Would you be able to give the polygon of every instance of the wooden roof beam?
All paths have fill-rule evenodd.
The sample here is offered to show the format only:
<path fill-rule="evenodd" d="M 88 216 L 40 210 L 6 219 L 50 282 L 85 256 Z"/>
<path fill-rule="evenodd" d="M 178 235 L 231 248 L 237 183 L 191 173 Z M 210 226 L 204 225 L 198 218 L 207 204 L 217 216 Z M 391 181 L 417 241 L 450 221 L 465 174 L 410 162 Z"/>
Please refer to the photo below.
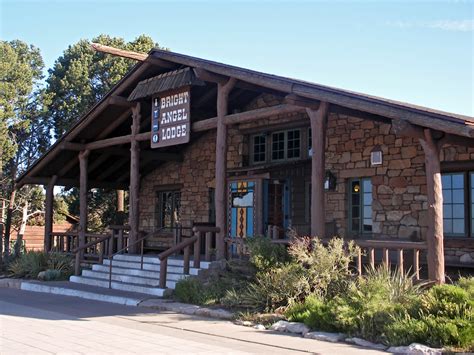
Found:
<path fill-rule="evenodd" d="M 284 101 L 285 103 L 293 105 L 311 109 L 312 110 L 318 110 L 318 109 L 320 105 L 320 101 L 308 99 L 294 94 L 289 94 L 285 96 Z"/>
<path fill-rule="evenodd" d="M 292 113 L 297 112 L 303 112 L 306 110 L 302 107 L 286 104 L 282 104 L 273 106 L 244 112 L 235 114 L 228 115 L 224 117 L 224 122 L 226 125 L 239 124 L 252 121 L 259 119 L 265 118 L 269 118 L 272 116 L 277 117 L 277 115 Z M 217 127 L 217 117 L 201 120 L 192 124 L 192 131 L 198 132 L 199 131 L 203 131 L 215 128 Z"/>
<path fill-rule="evenodd" d="M 107 102 L 111 105 L 119 106 L 121 107 L 132 108 L 134 105 L 135 104 L 129 101 L 125 98 L 121 96 L 117 95 L 111 95 L 107 100 Z"/>
<path fill-rule="evenodd" d="M 154 57 L 149 56 L 148 54 L 125 50 L 120 49 L 100 44 L 96 43 L 91 43 L 91 46 L 95 51 L 110 54 L 112 55 L 147 63 L 158 66 L 168 69 L 172 69 L 176 67 L 176 65 L 170 62 Z"/>
<path fill-rule="evenodd" d="M 116 181 L 106 181 L 88 180 L 88 187 L 93 188 L 99 188 L 122 189 L 126 189 L 127 185 L 123 183 Z M 46 185 L 51 179 L 51 177 L 25 177 L 22 181 L 23 184 Z M 57 186 L 62 186 L 79 187 L 79 179 L 59 178 L 58 179 L 55 184 Z"/>

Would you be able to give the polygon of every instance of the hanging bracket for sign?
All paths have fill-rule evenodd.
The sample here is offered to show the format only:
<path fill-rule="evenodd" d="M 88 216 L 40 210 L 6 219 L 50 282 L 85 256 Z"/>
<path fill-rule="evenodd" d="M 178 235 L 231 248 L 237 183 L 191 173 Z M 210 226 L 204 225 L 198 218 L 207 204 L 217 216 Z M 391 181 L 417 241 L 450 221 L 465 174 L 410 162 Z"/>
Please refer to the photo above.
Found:
<path fill-rule="evenodd" d="M 151 148 L 158 148 L 187 143 L 189 143 L 191 127 L 190 122 L 191 118 L 190 113 L 190 87 L 184 87 L 176 90 L 161 93 L 152 97 L 152 123 Z"/>

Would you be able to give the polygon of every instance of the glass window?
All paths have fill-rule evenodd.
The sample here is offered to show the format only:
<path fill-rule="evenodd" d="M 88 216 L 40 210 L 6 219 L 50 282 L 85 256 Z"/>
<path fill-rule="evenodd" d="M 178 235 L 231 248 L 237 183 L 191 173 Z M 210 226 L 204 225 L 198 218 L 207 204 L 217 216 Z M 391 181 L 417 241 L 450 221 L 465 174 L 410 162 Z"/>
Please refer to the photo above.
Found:
<path fill-rule="evenodd" d="M 253 137 L 253 162 L 258 163 L 267 161 L 266 160 L 266 136 L 264 135 L 258 135 Z"/>
<path fill-rule="evenodd" d="M 444 234 L 454 236 L 465 236 L 465 201 L 464 178 L 464 173 L 456 173 L 454 174 L 443 174 L 442 177 L 443 205 L 443 218 Z"/>
<path fill-rule="evenodd" d="M 350 229 L 353 234 L 360 234 L 372 232 L 372 184 L 370 178 L 364 178 L 360 179 L 353 179 L 350 183 L 350 197 L 349 201 L 350 205 Z"/>
<path fill-rule="evenodd" d="M 158 192 L 158 228 L 171 228 L 175 226 L 175 224 L 180 222 L 181 193 L 178 191 L 165 191 L 161 192 Z"/>
<path fill-rule="evenodd" d="M 272 160 L 283 160 L 285 157 L 285 132 L 279 132 L 277 133 L 273 133 L 272 136 Z"/>
<path fill-rule="evenodd" d="M 287 157 L 288 159 L 299 158 L 300 156 L 300 130 L 292 130 L 287 132 Z"/>

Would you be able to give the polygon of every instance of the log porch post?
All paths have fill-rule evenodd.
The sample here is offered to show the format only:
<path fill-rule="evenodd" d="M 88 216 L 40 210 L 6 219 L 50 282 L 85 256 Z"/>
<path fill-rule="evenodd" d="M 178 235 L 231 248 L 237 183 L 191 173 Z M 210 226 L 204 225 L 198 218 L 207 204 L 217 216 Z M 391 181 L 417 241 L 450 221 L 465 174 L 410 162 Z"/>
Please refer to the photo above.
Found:
<path fill-rule="evenodd" d="M 116 190 L 117 198 L 117 211 L 120 212 L 124 212 L 124 190 Z"/>
<path fill-rule="evenodd" d="M 139 142 L 135 137 L 139 133 L 141 114 L 140 115 L 141 106 L 138 102 L 132 109 L 132 116 L 131 137 L 132 135 L 130 153 L 131 151 L 130 171 L 129 206 L 129 223 L 130 227 L 129 246 L 138 239 L 139 219 L 139 182 L 140 178 L 139 173 L 139 161 L 140 151 Z M 129 252 L 132 253 L 137 253 L 137 245 L 135 245 L 130 247 Z"/>
<path fill-rule="evenodd" d="M 88 163 L 88 159 L 90 152 L 89 150 L 79 152 L 80 176 L 80 186 L 79 195 L 80 205 L 79 234 L 79 247 L 85 246 L 85 235 L 87 231 L 87 202 L 88 182 L 87 169 Z M 80 260 L 82 260 L 84 252 L 83 249 L 80 254 Z"/>
<path fill-rule="evenodd" d="M 216 250 L 216 260 L 225 259 L 225 250 L 226 220 L 227 202 L 226 191 L 226 178 L 227 142 L 227 129 L 224 120 L 228 110 L 228 97 L 230 92 L 234 86 L 236 81 L 235 78 L 230 78 L 225 84 L 218 83 L 217 100 L 217 123 L 216 146 L 215 182 L 215 198 L 216 226 L 221 230 L 217 233 Z"/>
<path fill-rule="evenodd" d="M 321 238 L 325 238 L 325 202 L 324 189 L 325 167 L 326 125 L 327 127 L 327 115 L 329 104 L 326 102 L 322 102 L 317 110 L 307 108 L 306 110 L 311 122 L 312 154 L 311 181 L 311 236 Z"/>
<path fill-rule="evenodd" d="M 54 191 L 54 187 L 57 180 L 57 175 L 54 175 L 46 186 L 45 207 L 45 220 L 44 243 L 44 251 L 47 252 L 51 251 L 51 234 L 53 230 L 53 213 Z"/>
<path fill-rule="evenodd" d="M 445 279 L 444 244 L 443 243 L 443 204 L 442 185 L 440 169 L 440 161 L 439 156 L 440 146 L 434 140 L 430 129 L 423 129 L 424 138 L 420 138 L 420 143 L 425 153 L 425 162 L 427 182 L 428 216 L 429 220 L 427 237 L 428 257 L 428 273 L 429 279 L 439 284 L 444 283 Z"/>

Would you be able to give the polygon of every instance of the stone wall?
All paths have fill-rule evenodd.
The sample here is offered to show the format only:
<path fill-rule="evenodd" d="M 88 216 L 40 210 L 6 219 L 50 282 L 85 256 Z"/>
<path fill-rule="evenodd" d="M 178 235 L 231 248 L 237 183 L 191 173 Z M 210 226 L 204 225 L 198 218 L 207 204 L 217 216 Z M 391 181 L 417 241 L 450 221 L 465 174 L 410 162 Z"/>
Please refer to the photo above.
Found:
<path fill-rule="evenodd" d="M 337 178 L 336 189 L 326 193 L 326 221 L 335 223 L 337 235 L 348 237 L 348 182 L 350 178 L 371 177 L 373 188 L 373 238 L 383 238 L 417 240 L 425 240 L 428 226 L 426 179 L 424 167 L 424 152 L 416 139 L 396 137 L 388 124 L 335 114 L 330 114 L 328 119 L 327 138 L 326 166 Z M 181 185 L 182 208 L 181 216 L 185 226 L 191 222 L 207 222 L 209 215 L 209 188 L 214 187 L 215 151 L 215 129 L 191 140 L 183 149 L 183 162 L 167 162 L 142 179 L 140 197 L 140 228 L 146 230 L 156 229 L 156 192 L 164 186 Z M 228 169 L 242 167 L 248 164 L 249 156 L 248 135 L 240 132 L 267 131 L 272 129 L 269 125 L 294 125 L 306 129 L 310 126 L 305 112 L 286 115 L 281 115 L 276 119 L 263 119 L 240 126 L 241 130 L 229 129 L 228 140 Z M 441 154 L 441 161 L 474 160 L 474 150 L 463 147 L 446 147 Z M 446 248 L 447 260 L 454 262 L 474 257 L 474 250 L 469 248 L 455 249 Z M 281 103 L 281 99 L 268 95 L 262 95 L 251 103 L 246 110 L 270 106 Z M 383 151 L 383 164 L 375 167 L 370 165 L 370 153 L 377 145 Z M 310 179 L 310 163 L 306 152 L 302 152 L 302 159 L 306 159 L 301 179 L 295 183 L 308 183 Z M 298 225 L 300 233 L 306 233 L 309 229 L 309 221 L 307 216 L 292 216 L 292 220 L 302 220 Z M 304 195 L 304 189 L 298 185 L 300 194 L 297 198 L 310 199 Z"/>

